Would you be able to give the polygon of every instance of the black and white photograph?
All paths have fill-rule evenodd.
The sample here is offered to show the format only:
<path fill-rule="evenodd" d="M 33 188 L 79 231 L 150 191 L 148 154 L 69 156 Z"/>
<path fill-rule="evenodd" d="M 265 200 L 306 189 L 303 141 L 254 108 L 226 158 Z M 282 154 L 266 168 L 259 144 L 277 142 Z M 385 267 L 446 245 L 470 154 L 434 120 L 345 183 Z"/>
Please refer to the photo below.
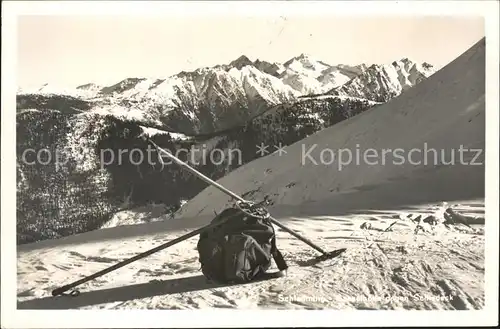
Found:
<path fill-rule="evenodd" d="M 498 324 L 498 49 L 498 1 L 366 1 L 144 2 L 5 1 L 2 19 L 2 324 L 5 328 L 265 326 L 409 325 L 450 324 L 457 325 Z M 151 310 L 168 312 L 148 315 Z"/>

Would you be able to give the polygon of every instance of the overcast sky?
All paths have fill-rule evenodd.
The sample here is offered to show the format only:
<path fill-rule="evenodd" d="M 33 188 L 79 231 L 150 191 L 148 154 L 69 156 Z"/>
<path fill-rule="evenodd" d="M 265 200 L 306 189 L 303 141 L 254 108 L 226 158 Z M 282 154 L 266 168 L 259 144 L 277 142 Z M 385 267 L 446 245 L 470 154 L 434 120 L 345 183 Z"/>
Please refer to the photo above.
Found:
<path fill-rule="evenodd" d="M 426 61 L 439 68 L 447 64 L 484 36 L 484 22 L 482 18 L 433 17 L 385 17 L 373 18 L 324 16 L 311 18 L 297 17 L 259 17 L 253 18 L 231 17 L 194 17 L 180 18 L 105 16 L 21 16 L 18 22 L 18 84 L 22 87 L 37 86 L 47 82 L 62 86 L 75 86 L 90 82 L 106 85 L 112 84 L 128 77 L 163 77 L 204 66 L 227 63 L 243 54 L 254 60 L 258 58 L 262 60 L 283 62 L 302 53 L 306 53 L 329 64 L 387 63 L 406 57 L 418 61 Z"/>

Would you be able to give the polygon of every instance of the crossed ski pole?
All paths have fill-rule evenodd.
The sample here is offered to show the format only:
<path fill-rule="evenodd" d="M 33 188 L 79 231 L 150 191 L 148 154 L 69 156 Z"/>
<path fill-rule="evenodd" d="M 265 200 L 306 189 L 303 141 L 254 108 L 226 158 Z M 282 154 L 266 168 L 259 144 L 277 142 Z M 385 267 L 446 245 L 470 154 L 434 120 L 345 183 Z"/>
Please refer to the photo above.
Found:
<path fill-rule="evenodd" d="M 209 184 L 215 187 L 221 191 L 234 199 L 247 204 L 248 201 L 216 182 L 190 166 L 186 163 L 177 158 L 169 152 L 161 148 L 155 143 L 150 140 L 148 141 L 159 151 L 164 154 L 180 166 L 186 169 L 200 178 Z M 318 246 L 306 238 L 300 235 L 294 231 L 288 228 L 271 216 L 269 218 L 271 222 L 283 230 L 287 232 L 298 239 L 302 241 L 314 249 L 318 251 L 323 255 L 328 255 L 328 253 Z M 159 157 L 161 161 L 163 165 L 163 160 Z"/>
<path fill-rule="evenodd" d="M 51 292 L 53 296 L 61 295 L 65 292 L 91 280 L 111 272 L 117 269 L 162 250 L 195 236 L 209 229 L 219 226 L 233 217 L 234 215 L 195 230 L 180 237 L 130 258 L 116 264 L 93 274 L 71 283 L 55 289 Z M 153 146 L 179 165 L 197 176 L 203 180 L 239 202 L 246 204 L 252 204 L 219 184 L 174 156 L 170 153 L 161 148 L 155 143 L 148 139 Z M 329 253 L 324 250 L 306 238 L 294 231 L 288 228 L 271 216 L 267 217 L 272 223 L 321 253 L 322 255 L 316 258 L 316 261 L 321 261 L 335 257 L 342 253 L 345 249 L 336 250 Z M 69 294 L 76 297 L 79 293 L 79 290 L 74 290 Z M 159 156 L 162 165 L 164 165 L 163 159 Z M 260 204 L 254 204 L 253 207 L 258 207 Z"/>

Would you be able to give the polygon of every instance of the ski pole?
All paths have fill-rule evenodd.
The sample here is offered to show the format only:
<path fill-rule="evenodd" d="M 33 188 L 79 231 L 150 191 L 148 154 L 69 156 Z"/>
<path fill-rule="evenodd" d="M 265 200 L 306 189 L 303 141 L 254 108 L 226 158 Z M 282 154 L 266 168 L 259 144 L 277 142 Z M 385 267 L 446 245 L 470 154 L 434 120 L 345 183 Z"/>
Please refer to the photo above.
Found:
<path fill-rule="evenodd" d="M 150 255 L 174 245 L 188 239 L 201 233 L 206 230 L 216 227 L 222 224 L 231 218 L 235 217 L 236 215 L 221 219 L 219 222 L 212 223 L 201 228 L 195 230 L 180 237 L 173 239 L 166 243 L 132 257 L 107 268 L 88 276 L 74 282 L 55 289 L 51 292 L 53 296 L 59 295 L 70 289 L 104 275 L 138 260 L 146 257 Z"/>
<path fill-rule="evenodd" d="M 155 143 L 152 140 L 148 139 L 155 147 L 155 148 L 163 153 L 177 164 L 186 169 L 200 178 L 209 184 L 215 187 L 224 193 L 230 196 L 234 199 L 238 200 L 242 202 L 247 202 L 247 201 L 233 192 L 229 190 L 220 184 L 214 181 L 200 172 L 193 168 L 170 153 L 161 148 Z M 321 253 L 327 255 L 328 253 L 318 246 L 306 238 L 300 235 L 294 231 L 288 228 L 271 216 L 269 219 L 277 226 Z M 160 160 L 163 164 L 163 161 L 160 156 Z"/>

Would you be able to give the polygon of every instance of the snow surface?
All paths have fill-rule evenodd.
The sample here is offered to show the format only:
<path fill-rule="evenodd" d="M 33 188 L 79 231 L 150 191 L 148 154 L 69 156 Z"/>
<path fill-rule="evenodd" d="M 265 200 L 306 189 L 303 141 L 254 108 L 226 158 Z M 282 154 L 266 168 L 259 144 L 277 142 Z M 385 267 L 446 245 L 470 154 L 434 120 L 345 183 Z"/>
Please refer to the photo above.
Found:
<path fill-rule="evenodd" d="M 475 231 L 467 233 L 439 228 L 432 234 L 413 235 L 414 226 L 408 216 L 438 214 L 443 207 L 438 204 L 418 207 L 347 215 L 313 216 L 301 214 L 277 218 L 290 228 L 303 234 L 327 250 L 347 249 L 340 257 L 315 264 L 316 252 L 281 230 L 277 232 L 278 245 L 290 267 L 285 277 L 242 285 L 219 285 L 209 282 L 201 275 L 196 248 L 197 238 L 192 238 L 119 269 L 78 287 L 82 294 L 76 297 L 49 295 L 52 289 L 77 280 L 160 245 L 205 224 L 209 218 L 202 217 L 189 221 L 178 220 L 158 221 L 146 224 L 122 226 L 94 231 L 53 241 L 48 240 L 18 247 L 18 309 L 182 309 L 219 308 L 242 309 L 477 309 L 484 305 L 484 262 L 484 236 Z M 454 204 L 454 209 L 473 215 L 481 215 L 485 205 L 479 200 Z M 122 212 L 124 217 L 145 222 L 151 219 L 151 211 L 142 214 Z M 392 232 L 379 232 L 398 220 Z M 359 229 L 366 222 L 372 225 L 372 231 Z M 435 299 L 452 296 L 450 300 Z M 430 296 L 426 300 L 419 296 Z"/>
<path fill-rule="evenodd" d="M 154 128 L 150 127 L 140 126 L 140 127 L 143 131 L 143 132 L 146 136 L 151 137 L 157 135 L 164 135 L 168 134 L 174 140 L 186 140 L 190 138 L 184 134 L 180 133 L 171 132 Z"/>
<path fill-rule="evenodd" d="M 477 309 L 484 306 L 484 238 L 480 227 L 469 230 L 451 230 L 441 226 L 434 231 L 416 235 L 409 215 L 430 214 L 440 218 L 447 206 L 472 216 L 482 216 L 484 212 L 484 166 L 427 166 L 387 164 L 383 166 L 351 165 L 340 171 L 334 166 L 300 165 L 301 144 L 318 144 L 320 148 L 355 148 L 356 144 L 377 149 L 421 147 L 425 141 L 432 147 L 450 149 L 462 144 L 466 147 L 484 148 L 484 40 L 428 79 L 389 102 L 328 128 L 286 148 L 287 156 L 275 154 L 258 159 L 234 171 L 218 181 L 238 194 L 253 192 L 252 199 L 257 201 L 267 195 L 276 203 L 268 209 L 277 219 L 327 249 L 348 248 L 340 257 L 317 263 L 313 259 L 319 254 L 285 232 L 278 230 L 278 245 L 290 266 L 286 277 L 238 286 L 218 286 L 207 282 L 200 272 L 195 237 L 80 286 L 82 293 L 77 297 L 50 297 L 51 289 L 76 280 L 154 247 L 209 222 L 213 215 L 227 204 L 228 198 L 211 186 L 182 207 L 177 219 L 104 229 L 59 239 L 18 246 L 18 309 L 52 309 L 85 308 L 128 309 L 265 308 L 309 309 L 320 308 L 353 309 Z M 368 221 L 375 229 L 360 229 Z M 393 231 L 382 232 L 396 220 Z M 448 206 L 440 202 L 450 200 Z"/>
<path fill-rule="evenodd" d="M 362 101 L 367 101 L 368 104 L 372 105 L 383 104 L 380 102 L 378 102 L 367 100 L 363 98 L 349 96 L 341 95 L 320 95 L 318 96 L 304 96 L 299 99 L 303 100 L 314 99 L 314 100 L 333 99 L 347 100 Z"/>

